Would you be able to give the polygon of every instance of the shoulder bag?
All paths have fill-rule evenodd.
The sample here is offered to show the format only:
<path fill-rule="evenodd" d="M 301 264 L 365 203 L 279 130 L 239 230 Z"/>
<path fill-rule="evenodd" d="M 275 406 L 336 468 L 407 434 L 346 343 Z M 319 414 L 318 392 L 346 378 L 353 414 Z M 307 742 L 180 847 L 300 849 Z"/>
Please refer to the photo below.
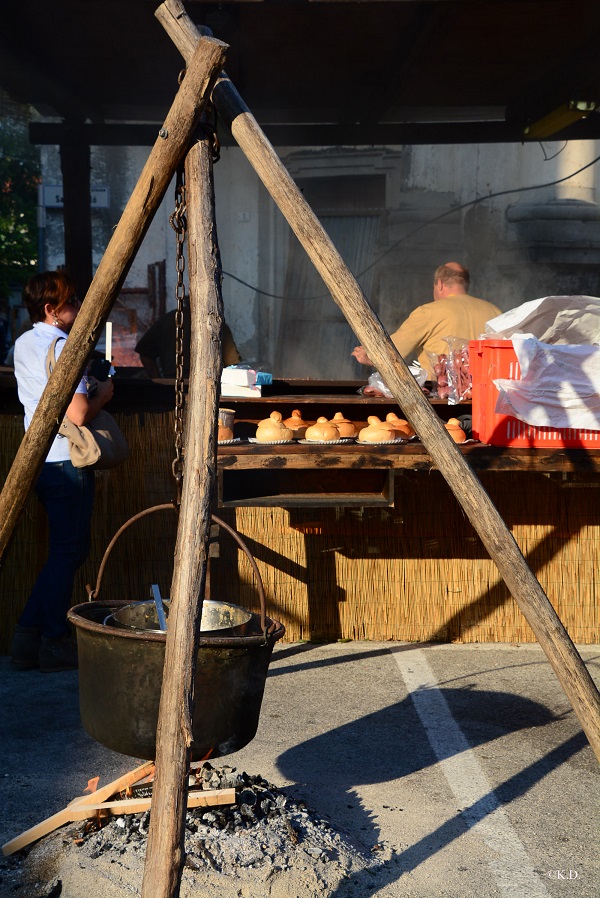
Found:
<path fill-rule="evenodd" d="M 109 469 L 117 466 L 126 460 L 129 455 L 128 445 L 113 416 L 104 410 L 100 410 L 93 419 L 80 426 L 71 421 L 66 414 L 57 432 L 68 439 L 71 462 L 77 468 L 92 466 L 96 469 Z M 46 359 L 46 372 L 49 377 L 56 362 L 56 344 L 61 337 L 57 337 L 50 345 Z"/>

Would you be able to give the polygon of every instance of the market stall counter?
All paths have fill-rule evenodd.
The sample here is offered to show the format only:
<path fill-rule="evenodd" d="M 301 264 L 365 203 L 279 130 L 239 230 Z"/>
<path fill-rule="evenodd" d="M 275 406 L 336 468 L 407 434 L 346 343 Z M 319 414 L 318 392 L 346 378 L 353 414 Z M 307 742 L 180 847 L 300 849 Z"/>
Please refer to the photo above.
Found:
<path fill-rule="evenodd" d="M 435 464 L 417 437 L 391 443 L 367 445 L 354 439 L 324 443 L 294 440 L 279 444 L 259 443 L 254 439 L 258 423 L 276 410 L 286 419 L 296 410 L 308 424 L 323 416 L 330 421 L 339 412 L 359 430 L 366 427 L 369 416 L 375 415 L 383 420 L 390 413 L 402 414 L 395 400 L 361 394 L 359 383 L 351 382 L 277 381 L 259 397 L 225 397 L 220 401 L 235 412 L 234 440 L 218 447 L 218 502 L 221 507 L 251 506 L 318 507 L 342 505 L 358 507 L 394 505 L 394 476 L 402 472 L 411 471 L 431 472 Z M 489 446 L 468 438 L 459 448 L 476 471 L 522 472 L 565 475 L 600 473 L 600 450 Z M 445 400 L 431 398 L 430 403 L 442 421 L 470 418 L 471 401 L 451 405 Z"/>
<path fill-rule="evenodd" d="M 357 383 L 327 384 L 311 381 L 275 382 L 260 398 L 222 397 L 220 405 L 235 410 L 234 441 L 218 447 L 216 512 L 246 539 L 261 571 L 270 607 L 286 628 L 286 640 L 381 639 L 533 642 L 533 635 L 462 509 L 418 439 L 385 445 L 288 443 L 274 446 L 252 443 L 258 422 L 277 409 L 284 417 L 299 409 L 307 422 L 339 413 L 364 428 L 370 414 L 402 413 L 393 400 L 363 396 Z M 467 441 L 459 447 L 475 470 L 575 642 L 594 643 L 600 638 L 596 585 L 600 539 L 597 500 L 600 483 L 600 450 L 498 447 Z M 154 383 L 136 372 L 115 377 L 115 397 L 110 407 L 131 448 L 130 459 L 117 469 L 98 473 L 91 556 L 77 574 L 74 603 L 86 600 L 86 584 L 94 582 L 106 546 L 121 525 L 142 509 L 174 499 L 174 384 L 167 382 Z M 169 594 L 175 540 L 176 514 L 151 515 L 129 528 L 103 581 L 103 599 L 131 601 L 147 600 L 148 583 L 159 583 L 162 595 Z M 45 520 L 36 498 L 30 496 L 3 561 L 1 588 L 5 611 L 0 626 L 0 647 L 7 652 L 13 627 L 45 554 Z M 234 547 L 218 540 L 210 566 L 211 594 L 252 609 L 252 574 Z M 0 376 L 0 475 L 4 481 L 23 436 L 22 414 L 10 370 Z M 469 402 L 458 407 L 433 399 L 432 406 L 443 421 L 471 413 Z"/>

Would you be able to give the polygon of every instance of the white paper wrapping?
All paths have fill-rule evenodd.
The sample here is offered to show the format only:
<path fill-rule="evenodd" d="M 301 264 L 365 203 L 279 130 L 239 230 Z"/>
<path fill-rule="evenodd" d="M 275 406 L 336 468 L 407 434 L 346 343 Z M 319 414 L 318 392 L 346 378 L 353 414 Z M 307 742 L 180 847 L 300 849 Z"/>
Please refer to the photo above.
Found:
<path fill-rule="evenodd" d="M 537 337 L 540 341 L 551 344 L 589 344 L 600 343 L 600 298 L 588 296 L 549 296 L 527 302 L 487 322 L 486 327 L 486 335 L 509 339 L 516 334 L 528 334 Z"/>
<path fill-rule="evenodd" d="M 512 340 L 521 371 L 521 380 L 498 379 L 493 382 L 500 392 L 495 411 L 500 414 L 508 414 L 534 426 L 591 430 L 600 430 L 600 345 L 550 345 L 541 341 L 531 334 L 514 334 Z"/>

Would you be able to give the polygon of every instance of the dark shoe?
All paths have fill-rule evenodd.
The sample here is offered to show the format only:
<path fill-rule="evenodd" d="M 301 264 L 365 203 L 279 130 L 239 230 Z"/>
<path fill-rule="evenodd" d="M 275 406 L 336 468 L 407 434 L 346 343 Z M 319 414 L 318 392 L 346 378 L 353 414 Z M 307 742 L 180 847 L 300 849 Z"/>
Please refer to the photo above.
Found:
<path fill-rule="evenodd" d="M 42 672 L 54 672 L 70 670 L 78 668 L 78 663 L 77 646 L 73 639 L 69 636 L 65 636 L 58 638 L 52 638 L 42 637 L 39 653 L 39 667 Z"/>
<path fill-rule="evenodd" d="M 11 649 L 11 661 L 14 667 L 20 670 L 25 670 L 37 668 L 39 663 L 38 657 L 40 652 L 41 638 L 39 628 L 33 627 L 24 627 L 16 624 Z"/>

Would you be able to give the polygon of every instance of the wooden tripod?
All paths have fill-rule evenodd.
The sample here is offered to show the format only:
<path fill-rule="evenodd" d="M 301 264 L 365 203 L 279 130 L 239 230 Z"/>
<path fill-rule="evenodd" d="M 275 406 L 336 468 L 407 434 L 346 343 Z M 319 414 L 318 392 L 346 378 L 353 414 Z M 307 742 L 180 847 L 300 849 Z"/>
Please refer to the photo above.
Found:
<path fill-rule="evenodd" d="M 215 443 L 220 356 L 219 336 L 222 316 L 215 249 L 212 239 L 212 179 L 208 147 L 201 142 L 187 155 L 186 170 L 194 231 L 190 236 L 190 303 L 192 311 L 192 350 L 189 393 L 190 422 L 186 434 L 186 467 L 171 597 L 172 604 L 157 736 L 157 775 L 142 894 L 142 898 L 171 898 L 178 894 L 183 857 L 183 824 L 185 813 L 185 776 L 191 740 L 190 710 L 195 639 L 201 612 L 195 597 L 202 594 L 206 572 L 206 544 L 210 528 L 210 498 L 215 477 Z M 469 518 L 538 639 L 578 717 L 596 755 L 600 760 L 600 695 L 566 631 L 482 485 L 437 418 L 346 265 L 226 75 L 220 75 L 212 91 L 212 101 L 307 252 L 342 311 Z M 27 433 L 0 499 L 1 551 L 6 544 L 55 429 L 83 369 L 90 346 L 94 344 L 143 235 L 143 226 L 128 243 L 124 236 L 131 225 L 124 217 L 115 235 L 126 243 L 125 254 L 111 243 L 87 295 L 73 331 Z M 192 118 L 196 123 L 198 110 L 223 64 L 224 45 L 200 36 L 179 0 L 168 0 L 155 12 L 189 65 L 182 89 L 204 77 Z M 162 196 L 145 170 L 136 190 L 139 220 L 148 223 Z M 156 173 L 165 187 L 187 149 L 192 128 L 186 128 L 177 153 Z M 175 113 L 166 130 L 177 127 Z"/>

